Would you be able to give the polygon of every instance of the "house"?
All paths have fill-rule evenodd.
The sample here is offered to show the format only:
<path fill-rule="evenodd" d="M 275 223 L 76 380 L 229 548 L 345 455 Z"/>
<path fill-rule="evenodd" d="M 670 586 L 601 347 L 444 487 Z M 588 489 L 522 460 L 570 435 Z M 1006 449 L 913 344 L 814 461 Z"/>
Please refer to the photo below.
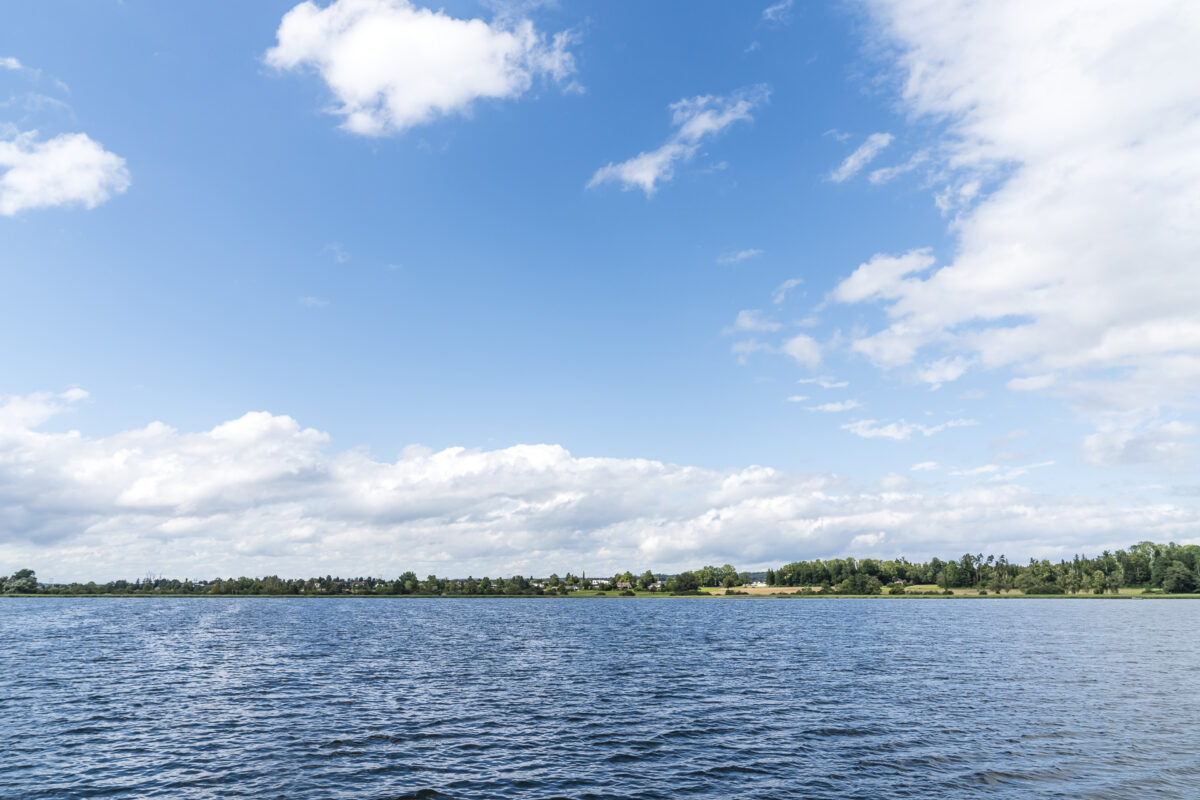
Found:
<path fill-rule="evenodd" d="M 631 582 L 622 580 L 617 582 L 616 587 L 622 590 L 629 590 L 633 588 L 633 584 Z"/>
<path fill-rule="evenodd" d="M 749 587 L 756 588 L 763 588 L 767 587 L 767 583 L 763 581 L 755 581 L 748 584 Z"/>
<path fill-rule="evenodd" d="M 601 589 L 605 587 L 608 583 L 608 581 L 603 579 L 593 579 L 589 581 L 590 588 L 595 589 Z"/>

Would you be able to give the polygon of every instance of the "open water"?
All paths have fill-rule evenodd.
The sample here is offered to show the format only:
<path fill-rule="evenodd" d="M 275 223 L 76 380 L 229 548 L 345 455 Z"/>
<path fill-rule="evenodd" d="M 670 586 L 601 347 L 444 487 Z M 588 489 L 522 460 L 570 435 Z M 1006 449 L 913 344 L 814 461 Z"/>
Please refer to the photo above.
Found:
<path fill-rule="evenodd" d="M 766 600 L 616 599 L 30 599 L 0 600 L 0 797 L 7 798 L 533 798 L 1200 798 L 1200 601 L 845 599 Z"/>

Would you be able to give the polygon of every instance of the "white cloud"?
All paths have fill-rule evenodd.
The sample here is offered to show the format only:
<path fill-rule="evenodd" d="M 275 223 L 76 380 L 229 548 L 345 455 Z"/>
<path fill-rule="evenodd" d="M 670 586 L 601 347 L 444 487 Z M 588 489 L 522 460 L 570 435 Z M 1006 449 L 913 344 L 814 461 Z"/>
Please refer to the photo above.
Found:
<path fill-rule="evenodd" d="M 748 339 L 737 342 L 731 346 L 731 352 L 737 356 L 739 363 L 745 363 L 748 356 L 756 352 L 772 352 L 773 348 L 769 345 L 758 341 L 754 339 Z"/>
<path fill-rule="evenodd" d="M 836 292 L 844 302 L 881 302 L 889 318 L 883 329 L 863 335 L 853 346 L 885 367 L 911 363 L 927 348 L 948 348 L 975 358 L 983 368 L 1009 368 L 1035 378 L 1016 378 L 1012 389 L 1031 390 L 1052 386 L 1090 416 L 1121 412 L 1142 421 L 1163 406 L 1191 404 L 1200 391 L 1200 244 L 1195 222 L 1200 204 L 1200 83 L 1180 77 L 1200 73 L 1200 5 L 1163 0 L 1094 2 L 1082 16 L 1073 4 L 1022 0 L 1002 4 L 875 0 L 869 4 L 879 44 L 893 54 L 906 111 L 946 129 L 940 147 L 930 150 L 931 170 L 946 176 L 938 204 L 954 215 L 954 257 L 931 272 L 888 273 L 866 287 L 850 281 Z"/>
<path fill-rule="evenodd" d="M 499 18 L 490 23 L 480 19 L 458 19 L 446 13 L 418 7 L 405 0 L 338 0 L 323 8 L 312 2 L 301 2 L 284 15 L 277 32 L 277 44 L 264 55 L 267 64 L 281 70 L 311 69 L 319 73 L 337 101 L 331 112 L 343 117 L 342 127 L 356 134 L 378 136 L 399 132 L 446 115 L 468 113 L 476 100 L 517 98 L 530 89 L 535 78 L 544 75 L 562 83 L 576 70 L 568 49 L 573 37 L 565 31 L 547 39 L 528 19 Z"/>
<path fill-rule="evenodd" d="M 798 379 L 797 384 L 815 384 L 824 389 L 846 388 L 850 383 L 847 381 L 842 381 L 826 376 L 822 376 L 812 378 Z"/>
<path fill-rule="evenodd" d="M 749 309 L 739 311 L 733 327 L 725 332 L 742 331 L 776 331 L 780 329 L 780 324 L 764 317 L 761 311 Z"/>
<path fill-rule="evenodd" d="M 17 58 L 13 57 L 0 57 L 0 68 L 1 68 L 13 71 L 21 71 L 25 68 Z"/>
<path fill-rule="evenodd" d="M 781 0 L 765 8 L 762 12 L 762 17 L 763 21 L 780 24 L 785 24 L 790 21 L 792 7 L 795 0 Z"/>
<path fill-rule="evenodd" d="M 918 279 L 908 277 L 925 271 L 934 265 L 935 259 L 928 248 L 910 251 L 899 257 L 877 254 L 867 262 L 859 265 L 855 271 L 836 286 L 832 293 L 833 299 L 845 303 L 855 303 L 867 300 L 889 299 L 901 296 L 907 287 Z"/>
<path fill-rule="evenodd" d="M 764 251 L 760 249 L 746 249 L 744 250 L 731 252 L 720 255 L 716 260 L 718 264 L 727 264 L 738 263 L 762 255 Z"/>
<path fill-rule="evenodd" d="M 874 184 L 883 184 L 898 176 L 912 171 L 928 161 L 929 155 L 927 151 L 922 150 L 915 153 L 905 162 L 899 165 L 873 170 L 869 175 L 869 181 Z"/>
<path fill-rule="evenodd" d="M 938 464 L 934 461 L 925 461 L 914 464 L 910 469 L 915 472 L 924 471 L 932 471 L 938 469 Z"/>
<path fill-rule="evenodd" d="M 804 402 L 810 399 L 808 396 L 802 395 L 792 395 L 787 398 L 787 402 L 796 403 Z"/>
<path fill-rule="evenodd" d="M 131 182 L 124 159 L 110 152 L 83 133 L 62 134 L 45 141 L 38 141 L 37 131 L 28 131 L 6 141 L 0 141 L 0 215 L 10 216 L 31 209 L 81 205 L 90 209 L 125 191 Z"/>
<path fill-rule="evenodd" d="M 855 487 L 829 474 L 788 474 L 763 467 L 719 471 L 639 459 L 578 457 L 555 445 L 518 445 L 497 450 L 407 448 L 392 460 L 377 459 L 362 449 L 331 451 L 328 435 L 287 417 L 256 411 L 203 432 L 185 433 L 159 423 L 105 437 L 39 431 L 39 426 L 87 397 L 81 389 L 65 393 L 11 398 L 0 404 L 0 563 L 31 567 L 48 580 L 130 578 L 150 572 L 193 578 L 235 574 L 309 575 L 320 572 L 393 576 L 406 569 L 450 575 L 543 574 L 582 567 L 602 573 L 624 568 L 672 570 L 728 561 L 746 568 L 867 549 L 873 536 L 885 535 L 889 553 L 920 557 L 981 549 L 1016 557 L 1129 545 L 1131 538 L 1186 541 L 1196 530 L 1200 515 L 1191 505 L 1147 504 L 1116 496 L 1049 498 L 1019 486 L 989 483 L 943 493 L 904 492 L 902 483 L 885 477 L 881 490 Z"/>
<path fill-rule="evenodd" d="M 821 358 L 821 347 L 813 338 L 803 334 L 799 334 L 785 341 L 781 349 L 785 354 L 792 357 L 797 363 L 810 368 L 814 368 L 820 364 Z"/>
<path fill-rule="evenodd" d="M 829 179 L 834 182 L 840 183 L 852 177 L 868 164 L 894 140 L 893 135 L 888 133 L 874 133 L 867 137 L 864 143 L 843 161 L 841 165 L 830 173 Z"/>
<path fill-rule="evenodd" d="M 1057 380 L 1055 375 L 1051 374 L 1042 375 L 1010 379 L 1006 384 L 1007 388 L 1014 391 L 1038 391 L 1052 386 Z"/>
<path fill-rule="evenodd" d="M 849 548 L 851 552 L 861 552 L 865 551 L 870 552 L 882 544 L 886 537 L 886 532 L 877 532 L 879 533 L 863 534 L 856 536 L 851 540 Z M 893 487 L 884 487 L 889 490 Z"/>
<path fill-rule="evenodd" d="M 955 470 L 950 472 L 950 475 L 958 477 L 970 477 L 994 473 L 1000 471 L 1000 466 L 993 464 L 988 464 L 983 466 L 962 470 Z"/>
<path fill-rule="evenodd" d="M 775 304 L 782 304 L 785 299 L 787 294 L 793 289 L 803 284 L 803 278 L 794 278 L 786 280 L 775 289 L 772 294 L 772 302 Z"/>
<path fill-rule="evenodd" d="M 862 438 L 885 438 L 899 441 L 910 439 L 914 433 L 920 433 L 927 438 L 946 429 L 976 425 L 978 421 L 966 419 L 956 419 L 933 426 L 929 426 L 903 421 L 882 424 L 873 419 L 865 419 L 842 425 L 841 428 L 850 432 Z"/>
<path fill-rule="evenodd" d="M 851 399 L 842 401 L 830 402 L 807 408 L 811 411 L 828 412 L 842 412 L 863 407 L 859 401 Z"/>
<path fill-rule="evenodd" d="M 1191 462 L 1195 450 L 1191 440 L 1197 433 L 1196 427 L 1190 423 L 1172 422 L 1137 431 L 1123 430 L 1097 432 L 1086 437 L 1083 444 L 1083 455 L 1086 461 L 1098 466 L 1133 465 L 1183 465 Z"/>
<path fill-rule="evenodd" d="M 962 375 L 971 364 L 971 360 L 959 356 L 942 358 L 926 365 L 917 371 L 918 379 L 931 385 L 931 389 L 936 390 L 944 383 L 955 381 Z"/>
<path fill-rule="evenodd" d="M 1057 462 L 1051 461 L 1044 461 L 1021 466 L 1005 468 L 995 464 L 988 464 L 973 468 L 950 471 L 950 475 L 956 477 L 982 477 L 987 476 L 990 482 L 1011 481 L 1017 479 L 1032 470 L 1052 466 Z"/>
<path fill-rule="evenodd" d="M 704 139 L 713 137 L 738 121 L 752 121 L 752 110 L 769 100 L 769 91 L 765 85 L 756 85 L 742 89 L 726 97 L 707 95 L 681 100 L 671 105 L 672 123 L 676 129 L 665 144 L 653 151 L 643 152 L 632 158 L 618 163 L 610 163 L 596 171 L 587 185 L 589 189 L 608 182 L 618 182 L 624 190 L 642 189 L 648 197 L 654 195 L 659 183 L 671 181 L 676 163 L 692 159 Z"/>

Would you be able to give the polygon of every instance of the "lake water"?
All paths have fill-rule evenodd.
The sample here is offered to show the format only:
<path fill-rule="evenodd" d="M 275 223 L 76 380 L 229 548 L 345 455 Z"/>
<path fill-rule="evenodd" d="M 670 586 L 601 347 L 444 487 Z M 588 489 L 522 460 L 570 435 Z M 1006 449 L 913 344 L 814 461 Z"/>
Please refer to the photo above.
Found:
<path fill-rule="evenodd" d="M 0 798 L 577 798 L 1102 798 L 1200 798 L 1200 602 L 1039 600 L 345 599 L 31 599 L 0 600 Z"/>

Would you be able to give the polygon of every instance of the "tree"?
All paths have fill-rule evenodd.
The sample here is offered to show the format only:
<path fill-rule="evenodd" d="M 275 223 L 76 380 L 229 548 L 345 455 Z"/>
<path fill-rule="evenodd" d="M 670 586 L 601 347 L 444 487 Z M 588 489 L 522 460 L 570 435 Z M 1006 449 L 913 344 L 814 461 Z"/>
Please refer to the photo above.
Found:
<path fill-rule="evenodd" d="M 1196 579 L 1181 561 L 1174 561 L 1163 570 L 1162 588 L 1169 593 L 1190 593 L 1196 590 Z"/>
<path fill-rule="evenodd" d="M 701 585 L 701 579 L 696 573 L 688 571 L 680 573 L 671 578 L 668 582 L 668 589 L 674 592 L 695 591 L 699 589 Z"/>
<path fill-rule="evenodd" d="M 639 587 L 644 590 L 649 589 L 658 581 L 652 571 L 647 570 L 639 577 L 638 582 Z"/>
<path fill-rule="evenodd" d="M 14 573 L 13 575 L 3 582 L 3 591 L 10 594 L 15 593 L 33 593 L 37 592 L 38 588 L 35 572 L 30 569 L 21 569 Z"/>

